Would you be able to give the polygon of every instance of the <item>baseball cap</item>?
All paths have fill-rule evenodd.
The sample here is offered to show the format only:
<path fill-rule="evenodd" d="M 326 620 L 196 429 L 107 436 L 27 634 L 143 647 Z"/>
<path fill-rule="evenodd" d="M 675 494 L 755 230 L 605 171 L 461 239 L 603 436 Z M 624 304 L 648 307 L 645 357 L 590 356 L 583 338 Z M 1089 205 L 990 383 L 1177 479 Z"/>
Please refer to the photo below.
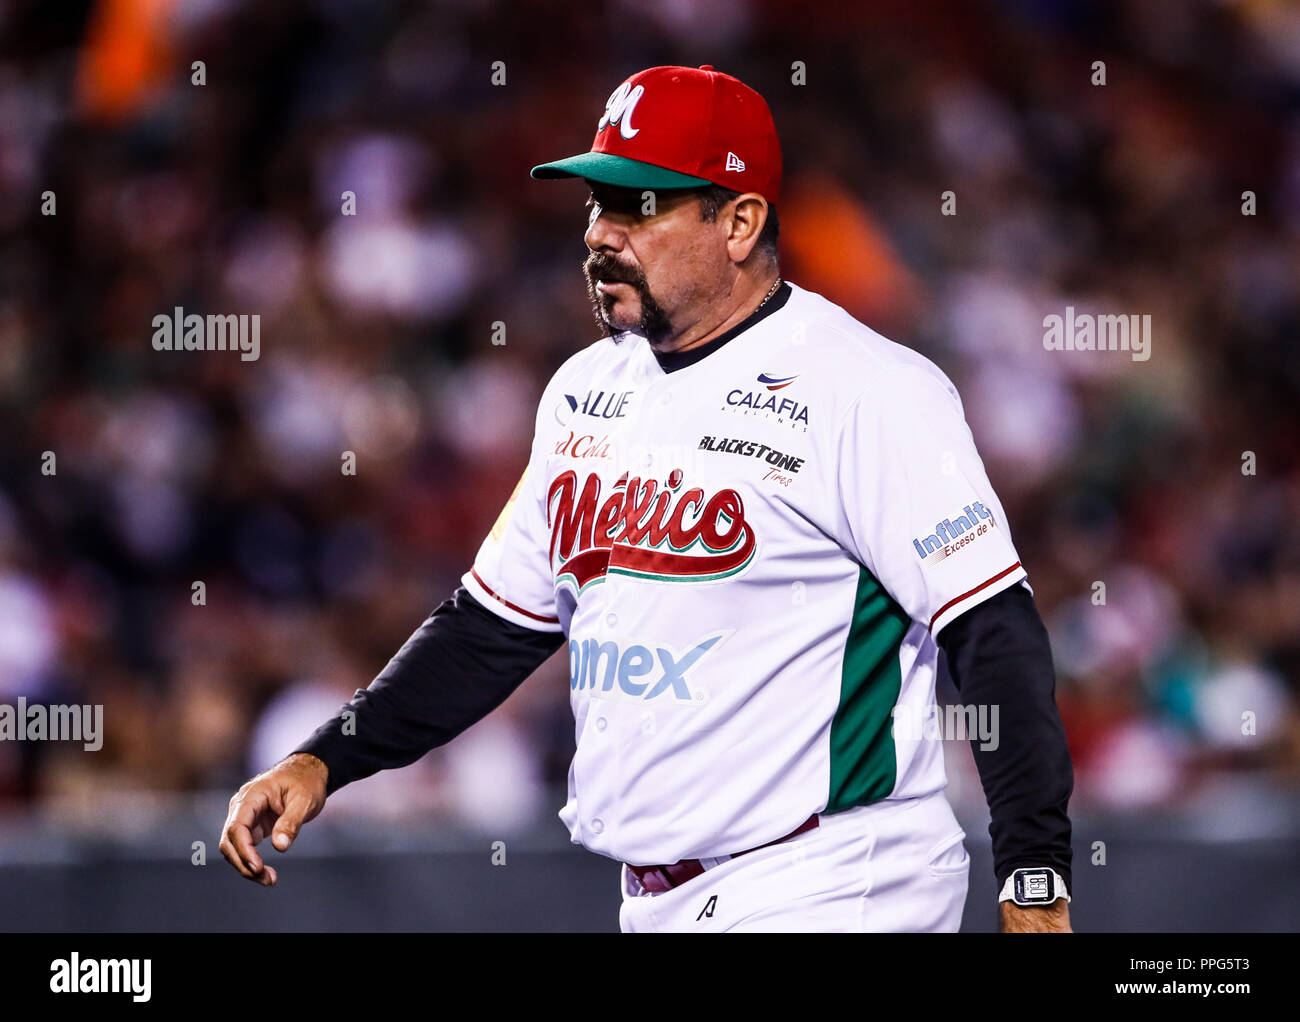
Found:
<path fill-rule="evenodd" d="M 532 178 L 578 177 L 609 185 L 653 190 L 698 187 L 713 183 L 741 192 L 757 192 L 775 206 L 778 200 L 783 170 L 779 142 L 771 112 L 761 95 L 735 78 L 704 65 L 697 69 L 680 66 L 653 67 L 629 77 L 609 96 L 589 152 L 533 167 Z"/>

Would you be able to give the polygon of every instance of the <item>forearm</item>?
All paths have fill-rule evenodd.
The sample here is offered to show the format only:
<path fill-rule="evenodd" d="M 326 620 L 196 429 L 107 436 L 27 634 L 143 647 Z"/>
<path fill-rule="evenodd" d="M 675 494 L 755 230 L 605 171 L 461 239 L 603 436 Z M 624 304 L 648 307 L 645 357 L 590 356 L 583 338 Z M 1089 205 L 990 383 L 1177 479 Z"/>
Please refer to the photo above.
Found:
<path fill-rule="evenodd" d="M 352 700 L 294 751 L 316 755 L 328 768 L 327 794 L 383 769 L 407 766 L 433 748 L 445 744 L 500 705 L 563 641 L 563 634 L 533 630 L 507 622 L 478 603 L 466 590 L 460 588 L 429 615 L 367 689 L 357 691 Z"/>
<path fill-rule="evenodd" d="M 1021 866 L 1052 866 L 1071 886 L 1071 826 L 1067 808 L 1073 785 L 1073 771 L 1067 741 L 1055 700 L 1054 673 L 1047 634 L 1030 595 L 1018 584 L 977 606 L 948 625 L 938 637 L 962 703 L 998 707 L 997 748 L 981 748 L 982 741 L 971 740 L 975 761 L 989 806 L 994 865 L 999 889 L 1013 870 Z"/>

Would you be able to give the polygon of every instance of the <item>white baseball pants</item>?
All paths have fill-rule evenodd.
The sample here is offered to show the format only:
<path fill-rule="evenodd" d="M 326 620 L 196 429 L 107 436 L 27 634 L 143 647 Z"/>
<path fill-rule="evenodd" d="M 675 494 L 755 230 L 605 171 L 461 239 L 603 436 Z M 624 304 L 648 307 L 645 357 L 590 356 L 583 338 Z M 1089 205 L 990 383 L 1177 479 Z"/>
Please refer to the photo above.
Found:
<path fill-rule="evenodd" d="M 965 835 L 941 791 L 921 798 L 882 802 L 821 817 L 819 827 L 787 841 L 724 862 L 660 895 L 647 893 L 626 866 L 621 869 L 622 893 L 620 925 L 623 932 L 954 932 L 959 928 L 968 887 L 969 857 L 962 843 Z"/>

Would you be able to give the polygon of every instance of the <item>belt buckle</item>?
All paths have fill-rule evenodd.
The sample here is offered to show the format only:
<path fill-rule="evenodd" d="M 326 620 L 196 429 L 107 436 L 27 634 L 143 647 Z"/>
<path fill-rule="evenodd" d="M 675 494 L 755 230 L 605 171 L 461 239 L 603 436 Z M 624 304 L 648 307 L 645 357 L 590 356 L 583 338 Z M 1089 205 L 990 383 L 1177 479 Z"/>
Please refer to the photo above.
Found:
<path fill-rule="evenodd" d="M 701 859 L 685 860 L 670 864 L 636 868 L 635 873 L 641 885 L 648 893 L 655 894 L 664 893 L 677 887 L 679 883 L 674 879 L 670 870 L 693 863 L 699 867 L 699 873 L 693 873 L 686 879 L 692 879 L 725 862 L 757 850 L 782 843 L 819 826 L 819 814 L 814 813 L 797 828 L 784 836 L 766 844 L 731 854 Z M 662 890 L 654 890 L 645 881 L 653 874 L 657 879 L 656 887 L 662 884 Z"/>
<path fill-rule="evenodd" d="M 647 894 L 660 894 L 672 889 L 676 886 L 666 868 L 661 865 L 643 867 L 629 867 L 643 889 Z"/>
<path fill-rule="evenodd" d="M 648 868 L 641 878 L 642 886 L 652 893 L 661 894 L 673 889 L 703 873 L 705 869 L 699 860 L 681 860 L 671 864 L 663 864 Z M 646 884 L 646 879 L 653 876 L 656 880 L 654 888 Z"/>

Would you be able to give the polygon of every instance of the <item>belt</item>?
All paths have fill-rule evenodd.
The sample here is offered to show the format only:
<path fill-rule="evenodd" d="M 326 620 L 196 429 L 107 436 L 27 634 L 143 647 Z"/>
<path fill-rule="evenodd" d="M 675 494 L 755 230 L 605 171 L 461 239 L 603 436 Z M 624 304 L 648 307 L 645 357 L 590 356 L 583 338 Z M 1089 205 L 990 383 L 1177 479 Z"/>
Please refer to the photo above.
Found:
<path fill-rule="evenodd" d="M 707 869 L 720 863 L 763 848 L 782 843 L 819 826 L 819 816 L 815 813 L 788 834 L 759 846 L 727 856 L 722 856 L 707 860 L 711 865 L 707 866 L 699 859 L 684 859 L 672 864 L 640 866 L 627 865 L 628 870 L 633 873 L 646 891 L 653 894 L 664 893 L 704 873 Z"/>

